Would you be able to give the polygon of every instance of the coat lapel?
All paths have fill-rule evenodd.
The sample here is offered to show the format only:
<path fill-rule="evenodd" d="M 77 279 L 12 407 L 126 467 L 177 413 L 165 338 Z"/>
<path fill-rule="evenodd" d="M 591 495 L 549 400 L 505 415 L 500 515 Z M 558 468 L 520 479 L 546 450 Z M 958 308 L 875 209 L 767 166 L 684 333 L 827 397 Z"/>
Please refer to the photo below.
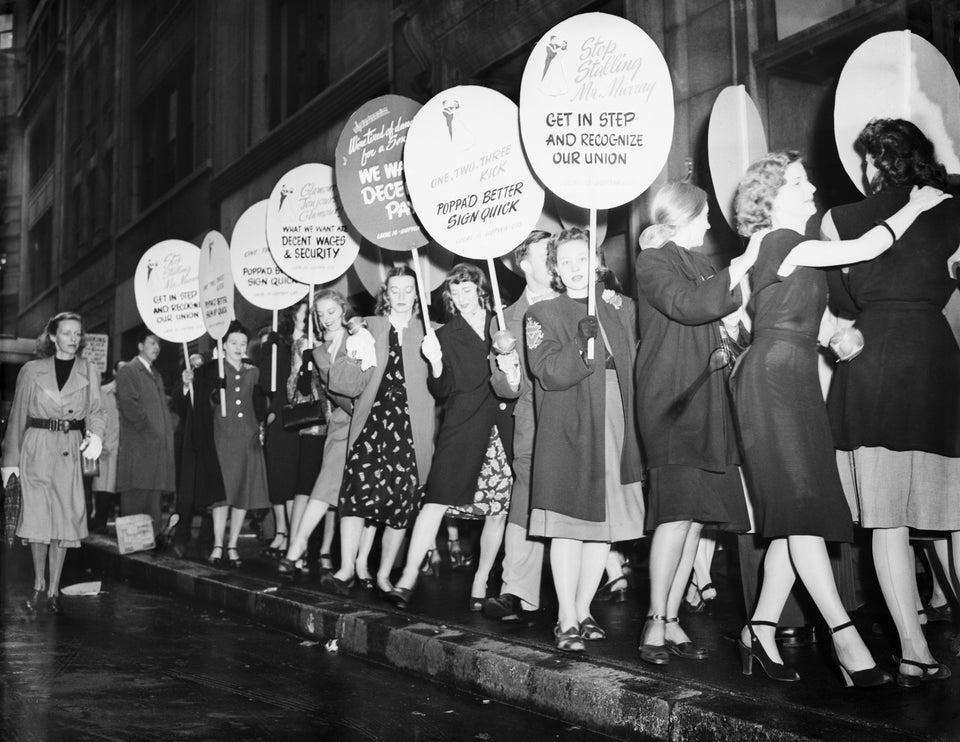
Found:
<path fill-rule="evenodd" d="M 53 355 L 44 359 L 38 372 L 35 377 L 36 383 L 48 396 L 59 404 L 61 403 L 61 393 L 57 384 Z"/>

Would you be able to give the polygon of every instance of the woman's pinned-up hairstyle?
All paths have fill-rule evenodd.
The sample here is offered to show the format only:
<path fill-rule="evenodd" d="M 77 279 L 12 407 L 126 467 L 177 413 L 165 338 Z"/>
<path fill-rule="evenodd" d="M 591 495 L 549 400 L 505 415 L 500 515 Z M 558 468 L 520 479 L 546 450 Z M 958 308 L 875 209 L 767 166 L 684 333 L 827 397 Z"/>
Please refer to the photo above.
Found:
<path fill-rule="evenodd" d="M 552 276 L 551 289 L 561 293 L 566 293 L 566 287 L 560 278 L 557 268 L 557 258 L 558 248 L 565 243 L 573 241 L 583 241 L 589 248 L 590 240 L 590 234 L 589 230 L 577 227 L 562 230 L 552 236 L 547 246 L 546 265 Z M 610 279 L 610 270 L 607 268 L 602 250 L 598 249 L 596 265 L 597 280 L 606 284 Z"/>
<path fill-rule="evenodd" d="M 692 184 L 680 182 L 668 182 L 655 195 L 650 209 L 652 224 L 641 233 L 639 243 L 641 249 L 659 248 L 674 237 L 679 229 L 691 223 L 707 206 L 707 193 L 702 189 Z"/>
<path fill-rule="evenodd" d="M 37 354 L 44 358 L 52 356 L 56 353 L 56 345 L 50 336 L 55 336 L 59 328 L 60 322 L 71 320 L 79 322 L 81 326 L 81 333 L 83 333 L 83 321 L 81 315 L 76 313 L 67 311 L 68 312 L 61 312 L 49 318 L 43 332 L 37 339 Z M 85 335 L 82 335 L 77 351 L 77 355 L 80 355 L 85 343 Z"/>
<path fill-rule="evenodd" d="M 414 279 L 415 289 L 416 287 L 416 273 L 412 268 L 405 264 L 399 264 L 391 268 L 386 274 L 385 278 L 378 291 L 375 313 L 380 316 L 385 316 L 389 314 L 391 310 L 391 306 L 389 296 L 389 282 L 391 278 L 402 277 L 410 277 Z M 417 293 L 415 298 L 413 311 L 415 316 L 420 317 L 421 313 L 419 294 Z"/>
<path fill-rule="evenodd" d="M 890 188 L 902 186 L 932 186 L 943 189 L 947 180 L 945 167 L 937 161 L 934 145 L 914 123 L 903 119 L 874 119 L 869 122 L 859 134 L 854 144 L 855 151 L 864 159 L 869 155 L 878 170 L 868 186 L 871 194 Z"/>
<path fill-rule="evenodd" d="M 444 280 L 442 291 L 442 300 L 445 311 L 450 318 L 455 317 L 458 313 L 451 296 L 450 286 L 469 282 L 474 283 L 477 287 L 479 302 L 483 309 L 488 310 L 492 309 L 492 294 L 489 282 L 483 271 L 475 265 L 467 263 L 460 263 L 453 266 Z"/>
<path fill-rule="evenodd" d="M 766 154 L 751 164 L 739 184 L 735 200 L 735 208 L 738 233 L 744 236 L 749 236 L 760 229 L 767 229 L 772 226 L 771 215 L 774 201 L 780 189 L 786 183 L 785 172 L 788 166 L 801 160 L 801 154 L 794 150 L 785 150 Z"/>
<path fill-rule="evenodd" d="M 354 311 L 348 301 L 339 291 L 332 289 L 323 289 L 315 293 L 314 298 L 313 311 L 313 333 L 321 338 L 324 330 L 317 310 L 317 306 L 321 300 L 331 300 L 339 304 L 343 312 L 342 322 L 345 327 L 347 321 L 354 315 Z"/>

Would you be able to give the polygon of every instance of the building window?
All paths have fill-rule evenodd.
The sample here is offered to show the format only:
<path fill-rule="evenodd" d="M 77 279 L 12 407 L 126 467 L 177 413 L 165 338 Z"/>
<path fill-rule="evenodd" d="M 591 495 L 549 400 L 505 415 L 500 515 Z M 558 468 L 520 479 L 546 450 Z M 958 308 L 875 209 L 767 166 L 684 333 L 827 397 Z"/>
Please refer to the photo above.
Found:
<path fill-rule="evenodd" d="M 298 110 L 327 87 L 329 74 L 329 5 L 327 0 L 279 0 L 271 4 L 270 33 L 270 126 L 275 126 Z"/>
<path fill-rule="evenodd" d="M 28 239 L 27 272 L 28 280 L 29 300 L 35 298 L 52 285 L 54 277 L 53 272 L 52 217 L 51 210 L 48 211 L 40 218 L 29 232 Z"/>
<path fill-rule="evenodd" d="M 146 208 L 193 171 L 194 164 L 194 142 L 193 57 L 192 52 L 144 99 L 138 109 L 140 209 Z"/>
<path fill-rule="evenodd" d="M 13 13 L 4 13 L 0 15 L 0 51 L 13 49 Z"/>
<path fill-rule="evenodd" d="M 38 117 L 30 132 L 29 159 L 31 186 L 36 184 L 52 165 L 54 158 L 55 122 L 54 108 L 50 107 L 45 113 Z"/>

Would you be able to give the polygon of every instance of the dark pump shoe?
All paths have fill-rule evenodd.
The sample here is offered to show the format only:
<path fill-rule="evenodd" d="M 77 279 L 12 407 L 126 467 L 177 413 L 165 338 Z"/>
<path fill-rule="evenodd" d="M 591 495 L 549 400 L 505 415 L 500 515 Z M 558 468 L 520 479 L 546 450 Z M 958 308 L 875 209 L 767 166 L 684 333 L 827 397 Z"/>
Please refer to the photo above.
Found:
<path fill-rule="evenodd" d="M 48 596 L 47 603 L 47 612 L 56 615 L 60 615 L 64 613 L 63 609 L 60 603 L 59 595 Z"/>
<path fill-rule="evenodd" d="M 522 620 L 522 616 L 525 612 L 522 608 L 520 599 L 516 596 L 508 593 L 495 597 L 491 597 L 486 600 L 483 605 L 483 612 L 486 617 L 493 619 L 498 619 L 505 622 L 516 622 Z"/>
<path fill-rule="evenodd" d="M 37 613 L 43 610 L 43 601 L 45 594 L 45 590 L 41 589 L 32 591 L 30 595 L 25 600 L 23 604 L 26 611 L 30 613 Z"/>
<path fill-rule="evenodd" d="M 320 582 L 321 587 L 332 593 L 342 596 L 348 596 L 351 590 L 354 586 L 356 582 L 355 577 L 345 581 L 337 578 L 332 572 L 327 572 L 322 575 Z"/>

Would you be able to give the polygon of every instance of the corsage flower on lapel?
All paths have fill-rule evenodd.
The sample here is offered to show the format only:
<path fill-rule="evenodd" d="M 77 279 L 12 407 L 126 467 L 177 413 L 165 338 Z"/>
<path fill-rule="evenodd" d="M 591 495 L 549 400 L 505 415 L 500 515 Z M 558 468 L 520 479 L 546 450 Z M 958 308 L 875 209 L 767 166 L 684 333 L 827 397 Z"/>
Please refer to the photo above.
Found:
<path fill-rule="evenodd" d="M 526 340 L 528 349 L 535 349 L 543 342 L 544 336 L 541 324 L 533 318 L 527 318 L 525 328 Z"/>
<path fill-rule="evenodd" d="M 601 298 L 615 309 L 619 310 L 622 305 L 622 296 L 616 292 L 610 289 L 606 289 L 601 293 Z"/>

